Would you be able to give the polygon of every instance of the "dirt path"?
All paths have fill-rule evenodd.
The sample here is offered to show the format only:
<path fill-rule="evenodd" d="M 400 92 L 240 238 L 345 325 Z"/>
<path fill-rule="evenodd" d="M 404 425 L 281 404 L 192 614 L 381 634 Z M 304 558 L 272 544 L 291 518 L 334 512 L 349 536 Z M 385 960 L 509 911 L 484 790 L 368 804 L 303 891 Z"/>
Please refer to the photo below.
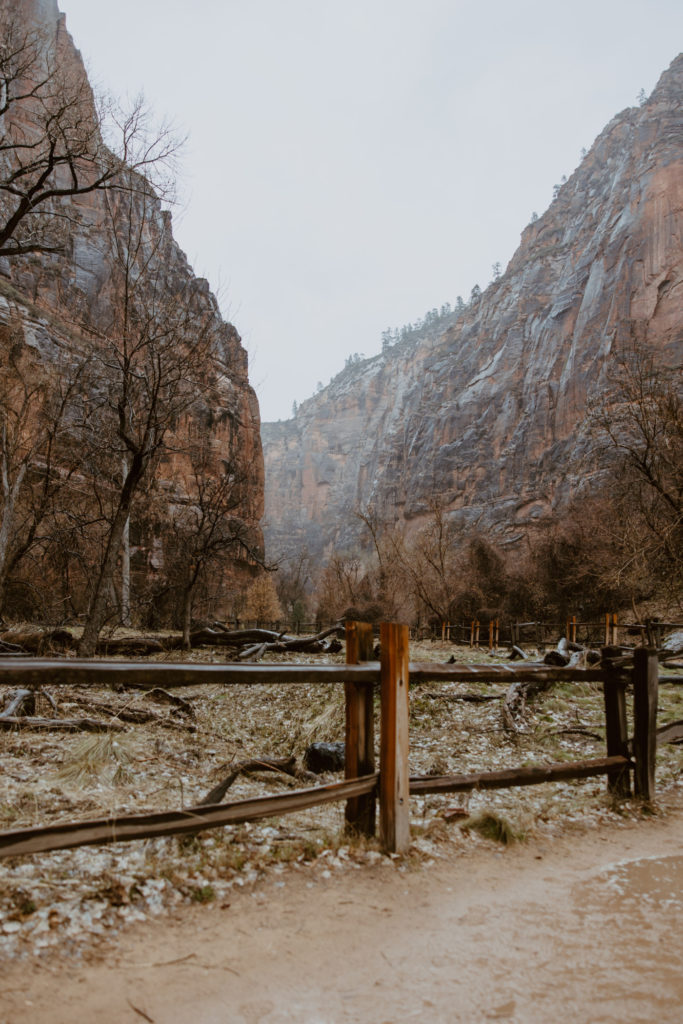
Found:
<path fill-rule="evenodd" d="M 486 849 L 435 864 L 402 870 L 395 864 L 346 871 L 326 878 L 290 872 L 232 900 L 231 906 L 183 909 L 173 918 L 131 930 L 101 959 L 56 961 L 38 966 L 18 962 L 4 969 L 0 1024 L 56 1024 L 152 1021 L 156 1024 L 280 1024 L 287 1021 L 302 1024 L 513 1021 L 534 1024 L 561 1020 L 589 1024 L 681 1021 L 683 1001 L 683 802 L 664 816 L 542 844 L 534 842 L 502 852 Z"/>

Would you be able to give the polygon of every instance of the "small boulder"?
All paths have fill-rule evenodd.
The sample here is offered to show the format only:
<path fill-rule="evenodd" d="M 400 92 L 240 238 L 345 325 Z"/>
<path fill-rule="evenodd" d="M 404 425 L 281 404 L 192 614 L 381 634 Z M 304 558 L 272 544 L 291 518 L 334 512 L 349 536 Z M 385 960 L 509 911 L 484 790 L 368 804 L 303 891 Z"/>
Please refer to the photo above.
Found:
<path fill-rule="evenodd" d="M 322 774 L 326 772 L 334 772 L 343 771 L 345 766 L 345 742 L 339 742 L 327 743 L 323 742 L 314 742 L 307 747 L 304 754 L 304 764 L 307 770 L 315 774 Z"/>

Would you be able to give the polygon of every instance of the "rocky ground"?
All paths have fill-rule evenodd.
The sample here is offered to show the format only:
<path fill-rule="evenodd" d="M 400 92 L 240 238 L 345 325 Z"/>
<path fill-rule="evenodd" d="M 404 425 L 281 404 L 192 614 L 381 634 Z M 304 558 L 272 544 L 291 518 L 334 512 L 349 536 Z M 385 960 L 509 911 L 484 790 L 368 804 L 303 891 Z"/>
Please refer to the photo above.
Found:
<path fill-rule="evenodd" d="M 154 710 L 153 721 L 125 724 L 124 731 L 86 734 L 10 730 L 0 733 L 0 829 L 137 811 L 174 809 L 195 804 L 240 761 L 260 757 L 301 758 L 309 742 L 344 739 L 343 688 L 274 685 L 254 687 L 198 687 L 181 693 L 191 709 L 157 703 L 139 692 L 87 691 L 90 707 L 83 707 L 84 690 L 55 691 L 60 717 L 101 714 L 98 703 L 129 711 Z M 195 836 L 90 847 L 0 861 L 0 955 L 13 958 L 67 954 L 79 957 L 110 940 L 133 923 L 161 917 L 184 904 L 226 907 L 236 891 L 255 889 L 265 880 L 277 886 L 298 875 L 322 879 L 387 860 L 374 842 L 348 839 L 343 830 L 343 805 L 329 805 L 291 816 L 211 831 Z M 601 756 L 604 750 L 602 690 L 589 684 L 560 684 L 530 705 L 519 733 L 505 729 L 500 700 L 472 704 L 451 698 L 464 693 L 503 693 L 501 686 L 470 684 L 422 684 L 411 688 L 411 772 L 418 774 L 498 768 Z M 510 843 L 549 838 L 602 823 L 621 825 L 642 816 L 642 808 L 631 802 L 614 805 L 607 796 L 604 777 L 582 781 L 460 796 L 430 796 L 412 799 L 412 845 L 404 866 L 433 863 L 499 839 Z M 683 746 L 660 747 L 657 780 L 663 806 L 683 790 Z M 228 800 L 301 787 L 301 781 L 282 774 L 257 773 L 235 779 Z M 500 661 L 485 652 L 433 643 L 411 646 L 411 659 L 445 661 L 455 651 L 458 661 Z M 683 718 L 683 688 L 661 687 L 659 723 Z M 311 656 L 310 661 L 343 660 L 343 655 Z M 219 660 L 224 656 L 214 652 L 194 656 Z M 463 808 L 476 828 L 464 827 Z"/>

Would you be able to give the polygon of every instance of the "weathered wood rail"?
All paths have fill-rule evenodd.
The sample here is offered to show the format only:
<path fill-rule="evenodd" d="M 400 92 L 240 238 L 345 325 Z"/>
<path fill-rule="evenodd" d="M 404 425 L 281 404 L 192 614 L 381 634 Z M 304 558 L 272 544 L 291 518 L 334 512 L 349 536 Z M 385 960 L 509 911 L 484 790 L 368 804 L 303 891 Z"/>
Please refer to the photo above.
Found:
<path fill-rule="evenodd" d="M 474 666 L 408 663 L 408 626 L 381 624 L 381 662 L 372 662 L 373 627 L 360 623 L 347 623 L 347 665 L 225 664 L 176 664 L 44 659 L 0 659 L 0 684 L 19 686 L 65 686 L 122 685 L 135 688 L 285 684 L 345 685 L 346 721 L 346 781 L 252 799 L 191 807 L 173 811 L 121 815 L 0 832 L 0 858 L 86 845 L 179 834 L 291 813 L 333 801 L 346 801 L 346 823 L 363 835 L 375 834 L 378 802 L 381 844 L 389 851 L 404 851 L 409 843 L 409 795 L 521 786 L 606 775 L 610 791 L 621 797 L 631 794 L 630 771 L 634 773 L 635 796 L 648 801 L 654 800 L 658 671 L 657 652 L 642 647 L 634 652 L 632 670 L 627 670 L 623 659 L 587 669 L 522 666 Z M 409 684 L 429 681 L 498 683 L 545 682 L 598 682 L 604 686 L 607 756 L 584 761 L 454 775 L 410 777 L 408 766 L 409 740 Z M 380 687 L 379 773 L 375 769 L 374 711 L 375 690 Z M 634 736 L 627 734 L 626 686 L 633 683 Z"/>

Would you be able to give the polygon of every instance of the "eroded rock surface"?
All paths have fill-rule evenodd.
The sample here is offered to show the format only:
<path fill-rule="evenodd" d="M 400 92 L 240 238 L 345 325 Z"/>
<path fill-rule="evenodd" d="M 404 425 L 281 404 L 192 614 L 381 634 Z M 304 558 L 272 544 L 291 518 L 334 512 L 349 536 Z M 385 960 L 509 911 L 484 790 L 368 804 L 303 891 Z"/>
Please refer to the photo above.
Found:
<path fill-rule="evenodd" d="M 68 362 L 68 349 L 82 345 L 86 323 L 91 333 L 101 322 L 104 333 L 114 316 L 110 280 L 112 276 L 112 245 L 106 231 L 106 194 L 96 191 L 69 200 L 70 227 L 65 251 L 0 260 L 0 324 L 20 324 L 23 342 L 38 352 L 44 362 L 53 365 L 56 373 Z M 238 450 L 242 464 L 249 466 L 251 492 L 246 505 L 254 548 L 261 543 L 259 520 L 262 514 L 264 481 L 258 400 L 249 382 L 247 354 L 234 327 L 222 320 L 217 302 L 205 279 L 196 278 L 186 256 L 174 240 L 170 229 L 171 213 L 157 202 L 141 229 L 144 242 L 163 268 L 164 285 L 175 294 L 191 297 L 197 309 L 211 321 L 219 361 L 217 378 L 211 377 L 201 429 L 209 422 L 217 469 Z M 16 10 L 22 27 L 36 26 L 52 52 L 57 55 L 63 74 L 83 75 L 82 58 L 68 32 L 65 15 L 59 12 L 57 0 L 17 0 Z M 175 455 L 168 455 L 158 471 L 162 481 L 172 472 Z M 164 553 L 152 552 L 148 561 L 157 567 Z M 133 224 L 133 236 L 140 226 Z"/>
<path fill-rule="evenodd" d="M 446 330 L 429 332 L 346 369 L 319 393 L 302 404 L 293 420 L 262 425 L 266 467 L 266 537 L 271 554 L 306 544 L 313 554 L 351 546 L 361 528 L 353 509 L 371 504 L 384 519 L 419 524 L 433 495 L 468 522 L 479 520 L 513 539 L 525 525 L 562 506 L 575 488 L 580 457 L 587 443 L 584 428 L 588 400 L 603 390 L 616 347 L 635 326 L 667 363 L 681 363 L 680 317 L 683 273 L 681 253 L 683 56 L 677 57 L 643 107 L 625 109 L 609 123 L 544 215 L 524 229 L 519 247 L 502 276 Z"/>

